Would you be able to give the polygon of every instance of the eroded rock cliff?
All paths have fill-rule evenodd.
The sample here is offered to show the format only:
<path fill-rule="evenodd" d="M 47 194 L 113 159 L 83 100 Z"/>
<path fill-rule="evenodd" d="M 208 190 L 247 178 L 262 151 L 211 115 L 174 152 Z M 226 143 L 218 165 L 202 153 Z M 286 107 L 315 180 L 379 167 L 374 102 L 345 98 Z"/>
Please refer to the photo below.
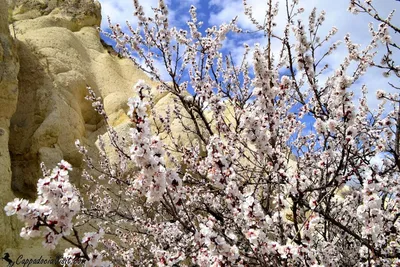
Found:
<path fill-rule="evenodd" d="M 0 197 L 0 207 L 3 207 L 9 200 L 13 198 L 13 194 L 10 187 L 12 178 L 11 171 L 11 164 L 10 155 L 8 147 L 10 132 L 9 128 L 10 124 L 10 119 L 16 110 L 18 94 L 18 82 L 17 77 L 19 69 L 19 65 L 16 46 L 10 34 L 8 24 L 8 10 L 6 0 L 0 0 Z M 5 244 L 12 246 L 16 245 L 15 241 L 16 233 L 12 231 L 15 222 L 13 218 L 6 217 L 2 211 L 0 218 L 0 254 L 5 248 Z"/>
<path fill-rule="evenodd" d="M 18 42 L 18 53 L 21 64 L 19 75 L 19 96 L 17 110 L 12 119 L 11 124 L 10 153 L 11 151 L 13 177 L 12 182 L 14 191 L 33 197 L 32 193 L 39 175 L 38 163 L 43 162 L 51 166 L 63 158 L 73 164 L 78 171 L 81 164 L 81 158 L 74 145 L 75 140 L 79 139 L 86 143 L 91 143 L 104 130 L 101 119 L 93 109 L 90 102 L 84 99 L 87 94 L 86 85 L 92 86 L 104 100 L 106 109 L 113 123 L 118 114 L 123 114 L 127 98 L 132 95 L 132 86 L 139 78 L 149 80 L 145 75 L 134 67 L 130 61 L 110 55 L 101 44 L 97 28 L 100 24 L 100 7 L 98 3 L 89 0 L 73 1 L 53 1 L 43 4 L 39 1 L 16 1 L 13 15 L 16 38 Z"/>
<path fill-rule="evenodd" d="M 101 117 L 94 111 L 90 102 L 84 99 L 87 94 L 86 86 L 91 86 L 104 100 L 106 110 L 110 117 L 110 122 L 113 126 L 125 128 L 128 122 L 125 112 L 127 108 L 126 101 L 133 94 L 132 87 L 138 79 L 143 79 L 152 84 L 148 77 L 134 67 L 131 61 L 111 55 L 102 45 L 97 28 L 101 20 L 100 3 L 92 0 L 69 0 L 63 1 L 19 0 L 11 1 L 11 6 L 8 10 L 6 0 L 0 0 L 0 166 L 1 208 L 15 196 L 33 199 L 35 196 L 37 180 L 41 175 L 39 166 L 41 161 L 51 168 L 62 159 L 69 161 L 74 167 L 73 180 L 79 185 L 78 177 L 82 166 L 81 155 L 77 152 L 74 143 L 78 138 L 85 144 L 93 147 L 98 135 L 106 132 Z M 15 256 L 22 252 L 33 257 L 51 255 L 41 250 L 40 241 L 26 241 L 18 237 L 21 225 L 1 212 L 0 229 L 0 253 L 6 251 Z"/>

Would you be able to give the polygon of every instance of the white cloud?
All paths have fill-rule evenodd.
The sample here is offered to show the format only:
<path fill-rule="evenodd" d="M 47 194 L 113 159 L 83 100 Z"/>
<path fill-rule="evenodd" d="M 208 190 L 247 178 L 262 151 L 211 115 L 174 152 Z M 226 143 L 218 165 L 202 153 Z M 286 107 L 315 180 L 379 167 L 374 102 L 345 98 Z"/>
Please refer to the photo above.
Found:
<path fill-rule="evenodd" d="M 123 25 L 125 24 L 126 20 L 132 20 L 133 16 L 134 9 L 133 2 L 132 0 L 98 0 L 101 4 L 102 8 L 102 22 L 101 27 L 104 29 L 108 28 L 107 16 L 109 16 L 113 22 Z"/>
<path fill-rule="evenodd" d="M 134 10 L 133 0 L 98 0 L 101 4 L 102 8 L 102 14 L 103 18 L 101 26 L 104 30 L 108 28 L 107 17 L 108 15 L 113 23 L 118 23 L 124 27 L 126 25 L 126 21 L 128 21 L 134 26 L 136 23 L 136 18 L 133 16 Z M 169 18 L 171 25 L 178 26 L 183 26 L 182 24 L 189 20 L 189 9 L 191 5 L 195 6 L 199 5 L 200 0 L 187 0 L 183 1 L 177 0 L 164 0 L 166 5 L 169 7 Z M 153 12 L 152 8 L 158 7 L 159 0 L 139 0 L 139 3 L 143 6 L 145 14 L 148 16 L 153 16 Z M 174 1 L 178 1 L 178 4 Z"/>

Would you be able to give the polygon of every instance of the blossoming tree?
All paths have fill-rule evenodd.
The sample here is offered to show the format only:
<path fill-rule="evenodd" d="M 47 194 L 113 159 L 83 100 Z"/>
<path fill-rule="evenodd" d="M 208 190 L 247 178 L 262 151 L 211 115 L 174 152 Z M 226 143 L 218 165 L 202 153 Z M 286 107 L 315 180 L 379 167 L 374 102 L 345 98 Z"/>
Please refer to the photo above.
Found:
<path fill-rule="evenodd" d="M 370 26 L 371 39 L 369 45 L 362 49 L 352 42 L 348 34 L 344 40 L 349 52 L 338 69 L 331 73 L 321 62 L 336 50 L 338 43 L 330 41 L 336 32 L 336 27 L 320 39 L 318 29 L 324 21 L 324 11 L 319 15 L 313 9 L 307 24 L 297 19 L 303 11 L 297 0 L 285 0 L 286 27 L 282 36 L 277 36 L 274 31 L 278 5 L 271 0 L 267 0 L 268 11 L 264 22 L 260 23 L 253 16 L 251 7 L 244 1 L 245 13 L 259 31 L 264 32 L 267 46 L 246 46 L 241 65 L 223 53 L 223 43 L 229 33 L 244 34 L 234 21 L 200 32 L 201 23 L 197 19 L 195 6 L 190 9 L 189 32 L 169 26 L 167 6 L 161 0 L 152 17 L 146 16 L 138 0 L 133 0 L 139 25 L 136 29 L 129 25 L 129 33 L 110 22 L 110 37 L 116 41 L 118 50 L 159 83 L 157 91 L 170 93 L 174 100 L 166 118 L 156 113 L 148 85 L 141 80 L 133 87 L 137 97 L 129 99 L 129 115 L 132 125 L 129 141 L 120 137 L 116 131 L 108 127 L 111 143 L 119 157 L 116 162 L 109 160 L 103 140 L 99 140 L 99 163 L 93 160 L 84 146 L 77 142 L 78 149 L 83 154 L 88 167 L 82 174 L 90 191 L 88 197 L 83 197 L 69 181 L 70 164 L 63 161 L 52 172 L 43 168 L 43 177 L 38 182 L 38 199 L 33 203 L 17 198 L 5 207 L 7 215 L 15 214 L 26 223 L 20 234 L 23 238 L 44 237 L 43 245 L 52 250 L 62 238 L 73 246 L 64 252 L 65 258 L 86 260 L 86 266 L 143 266 L 147 265 L 204 266 L 400 266 L 400 124 L 399 95 L 378 90 L 377 97 L 382 101 L 377 110 L 371 110 L 367 104 L 367 86 L 355 84 L 370 68 L 381 68 L 385 74 L 400 77 L 400 69 L 393 56 L 400 49 L 390 36 L 400 30 L 391 20 L 393 12 L 386 19 L 378 14 L 371 1 L 350 0 L 349 11 L 366 13 L 379 23 L 378 29 Z M 172 118 L 182 124 L 182 133 L 195 138 L 182 145 L 170 125 Z M 99 113 L 108 121 L 101 101 L 90 88 L 88 98 Z M 272 40 L 279 40 L 282 48 L 279 54 L 272 54 Z M 163 81 L 158 67 L 160 61 L 171 81 Z M 305 115 L 313 121 L 313 130 L 305 132 Z M 376 47 L 383 47 L 385 52 L 380 61 L 376 59 Z M 357 103 L 351 87 L 363 91 Z M 89 225 L 96 230 L 82 234 L 82 225 Z M 375 164 L 372 159 L 380 154 L 383 164 Z M 287 67 L 288 75 L 280 76 L 279 69 Z M 326 82 L 320 82 L 321 75 L 328 75 Z M 351 64 L 356 66 L 355 71 L 348 71 Z"/>

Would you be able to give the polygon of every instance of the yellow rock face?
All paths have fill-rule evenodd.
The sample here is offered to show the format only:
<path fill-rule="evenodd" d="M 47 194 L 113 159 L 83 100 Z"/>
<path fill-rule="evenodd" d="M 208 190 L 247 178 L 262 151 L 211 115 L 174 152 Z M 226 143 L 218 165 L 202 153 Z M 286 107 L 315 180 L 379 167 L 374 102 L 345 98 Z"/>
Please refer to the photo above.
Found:
<path fill-rule="evenodd" d="M 101 42 L 97 29 L 100 25 L 101 17 L 100 6 L 97 1 L 89 0 L 60 1 L 24 0 L 11 0 L 11 9 L 7 8 L 7 0 L 0 0 L 0 177 L 0 205 L 1 209 L 15 197 L 35 198 L 36 184 L 41 175 L 39 164 L 43 161 L 50 169 L 63 158 L 73 164 L 72 180 L 79 184 L 79 176 L 82 165 L 82 159 L 74 144 L 77 139 L 90 148 L 94 148 L 98 134 L 104 134 L 105 128 L 101 118 L 94 110 L 90 101 L 84 100 L 87 93 L 86 86 L 91 86 L 103 100 L 112 126 L 126 127 L 129 121 L 125 113 L 128 108 L 126 104 L 128 98 L 133 95 L 132 87 L 140 78 L 153 85 L 147 76 L 136 68 L 130 60 L 111 55 Z M 41 248 L 41 241 L 28 241 L 20 239 L 19 234 L 22 225 L 1 212 L 0 221 L 0 253 L 7 251 L 13 259 L 23 251 L 24 256 L 36 257 L 50 255 Z"/>
<path fill-rule="evenodd" d="M 133 95 L 132 86 L 139 78 L 149 80 L 146 76 L 134 67 L 131 61 L 110 55 L 102 45 L 96 28 L 100 23 L 100 5 L 91 1 L 16 1 L 13 13 L 13 25 L 17 41 L 21 69 L 18 76 L 20 95 L 16 112 L 12 118 L 10 146 L 12 159 L 13 181 L 13 189 L 32 198 L 37 179 L 40 175 L 38 167 L 39 162 L 43 161 L 50 166 L 54 165 L 61 157 L 70 162 L 76 167 L 81 167 L 81 158 L 74 145 L 75 140 L 79 139 L 84 143 L 93 143 L 96 136 L 104 131 L 100 117 L 93 109 L 90 102 L 84 99 L 87 94 L 86 85 L 91 86 L 104 100 L 106 110 L 110 117 L 112 126 L 123 122 L 127 98 Z"/>
<path fill-rule="evenodd" d="M 15 111 L 17 106 L 18 90 L 18 82 L 17 77 L 19 69 L 19 65 L 16 47 L 10 35 L 8 27 L 8 12 L 6 0 L 0 0 L 0 197 L 0 206 L 4 207 L 8 201 L 12 200 L 14 197 L 10 187 L 11 183 L 11 164 L 8 146 L 10 133 L 9 129 L 11 117 Z M 11 246 L 16 246 L 15 239 L 17 234 L 11 231 L 16 222 L 13 218 L 6 217 L 2 209 L 0 216 L 0 253 L 2 253 L 6 247 L 6 243 Z"/>

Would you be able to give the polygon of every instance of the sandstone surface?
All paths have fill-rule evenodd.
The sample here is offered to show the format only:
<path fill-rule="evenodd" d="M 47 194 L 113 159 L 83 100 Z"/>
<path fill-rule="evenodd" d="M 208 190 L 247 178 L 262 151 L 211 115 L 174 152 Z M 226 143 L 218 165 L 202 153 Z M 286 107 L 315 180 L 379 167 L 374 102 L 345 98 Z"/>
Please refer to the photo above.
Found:
<path fill-rule="evenodd" d="M 135 68 L 130 60 L 111 55 L 101 42 L 98 29 L 101 19 L 100 5 L 97 1 L 89 0 L 44 1 L 40 0 L 13 0 L 8 10 L 6 0 L 0 0 L 0 172 L 1 208 L 16 196 L 34 199 L 37 180 L 41 177 L 40 162 L 44 162 L 50 169 L 63 158 L 74 166 L 73 181 L 79 186 L 79 173 L 82 167 L 81 155 L 77 151 L 74 144 L 77 139 L 88 146 L 93 148 L 98 135 L 105 133 L 104 121 L 93 109 L 91 102 L 85 100 L 88 86 L 92 87 L 103 99 L 112 126 L 129 125 L 129 120 L 124 114 L 127 109 L 126 100 L 133 95 L 132 86 L 141 78 L 154 85 L 144 73 Z M 18 235 L 22 225 L 6 216 L 2 210 L 0 222 L 0 253 L 7 251 L 14 257 L 23 251 L 24 256 L 36 257 L 40 256 L 49 257 L 54 254 L 42 250 L 40 242 L 22 240 Z"/>
<path fill-rule="evenodd" d="M 16 46 L 10 34 L 8 24 L 8 10 L 6 0 L 0 0 L 0 197 L 0 207 L 4 207 L 8 201 L 12 200 L 14 197 L 10 187 L 12 175 L 11 174 L 11 161 L 8 147 L 10 132 L 9 128 L 10 124 L 10 120 L 15 111 L 17 106 L 18 90 L 18 81 L 17 77 L 19 69 L 19 65 Z M 11 230 L 15 227 L 15 219 L 5 216 L 4 212 L 1 212 L 0 221 L 0 254 L 4 251 L 6 244 L 10 246 L 16 246 L 15 240 L 16 236 L 16 232 Z"/>

